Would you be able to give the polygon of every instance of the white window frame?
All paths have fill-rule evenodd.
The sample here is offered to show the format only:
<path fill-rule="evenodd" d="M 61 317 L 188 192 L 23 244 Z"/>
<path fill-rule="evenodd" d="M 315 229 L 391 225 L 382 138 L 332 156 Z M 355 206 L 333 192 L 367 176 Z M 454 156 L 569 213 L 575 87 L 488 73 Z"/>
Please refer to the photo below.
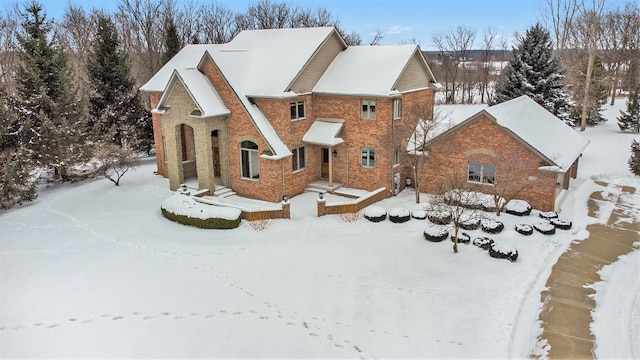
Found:
<path fill-rule="evenodd" d="M 361 103 L 361 119 L 366 120 L 375 120 L 376 118 L 376 101 L 374 100 L 362 100 Z"/>
<path fill-rule="evenodd" d="M 361 150 L 361 166 L 367 168 L 374 168 L 375 166 L 375 148 L 366 147 L 362 147 Z"/>
<path fill-rule="evenodd" d="M 306 150 L 304 146 L 300 147 L 292 150 L 293 157 L 292 158 L 292 171 L 295 172 L 301 171 L 305 169 L 306 169 Z"/>
<path fill-rule="evenodd" d="M 260 180 L 259 157 L 257 146 L 255 142 L 248 140 L 240 142 L 240 162 L 241 178 L 251 180 Z M 253 144 L 256 148 L 243 147 L 244 143 L 249 143 Z M 245 167 L 248 171 L 248 176 L 246 176 L 245 171 Z"/>
<path fill-rule="evenodd" d="M 398 98 L 397 99 L 393 99 L 393 118 L 394 120 L 398 120 L 401 119 L 402 115 L 402 99 Z"/>
<path fill-rule="evenodd" d="M 291 120 L 298 120 L 305 119 L 306 117 L 306 104 L 304 100 L 300 101 L 295 101 L 290 103 L 290 106 Z M 299 110 L 302 109 L 302 111 Z M 299 113 L 302 112 L 302 114 Z"/>
<path fill-rule="evenodd" d="M 492 164 L 484 164 L 476 162 L 468 162 L 467 181 L 471 183 L 494 186 L 496 179 L 496 166 Z M 472 180 L 471 171 L 473 166 L 479 169 L 479 180 Z M 490 169 L 492 168 L 493 175 L 493 179 L 485 176 L 485 167 L 487 172 L 491 173 Z"/>
<path fill-rule="evenodd" d="M 397 147 L 393 149 L 393 153 L 392 164 L 394 167 L 400 165 L 400 151 Z"/>

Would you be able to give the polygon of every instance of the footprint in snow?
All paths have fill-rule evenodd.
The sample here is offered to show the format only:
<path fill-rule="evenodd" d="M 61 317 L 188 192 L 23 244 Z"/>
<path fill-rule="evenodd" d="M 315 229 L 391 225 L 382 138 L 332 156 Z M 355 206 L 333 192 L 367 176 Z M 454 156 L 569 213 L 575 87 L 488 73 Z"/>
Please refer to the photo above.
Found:
<path fill-rule="evenodd" d="M 78 320 L 74 318 L 70 318 L 69 321 L 74 322 Z"/>
<path fill-rule="evenodd" d="M 111 319 L 113 320 L 120 320 L 124 318 L 123 316 L 116 316 Z"/>
<path fill-rule="evenodd" d="M 163 312 L 162 314 L 163 316 L 167 316 L 171 314 L 168 312 Z"/>
<path fill-rule="evenodd" d="M 143 317 L 143 320 L 149 320 L 155 318 L 152 316 L 147 316 Z"/>
<path fill-rule="evenodd" d="M 184 316 L 175 316 L 174 319 L 177 319 L 175 320 L 180 319 L 184 318 Z"/>
<path fill-rule="evenodd" d="M 89 323 L 95 321 L 92 319 L 87 319 L 89 320 L 85 320 L 81 323 Z"/>
<path fill-rule="evenodd" d="M 200 314 L 196 312 L 194 313 L 189 314 L 192 316 L 196 316 Z"/>
<path fill-rule="evenodd" d="M 54 324 L 47 326 L 47 328 L 54 328 L 58 326 L 58 324 Z"/>
<path fill-rule="evenodd" d="M 267 316 L 260 316 L 260 319 L 265 320 L 269 319 L 269 317 Z"/>

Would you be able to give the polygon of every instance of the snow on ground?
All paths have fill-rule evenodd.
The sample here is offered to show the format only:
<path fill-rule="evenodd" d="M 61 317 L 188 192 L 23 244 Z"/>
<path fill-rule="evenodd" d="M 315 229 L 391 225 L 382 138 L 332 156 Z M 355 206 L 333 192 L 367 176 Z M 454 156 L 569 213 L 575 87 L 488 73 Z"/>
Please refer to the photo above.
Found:
<path fill-rule="evenodd" d="M 629 136 L 615 132 L 610 123 L 585 132 L 593 140 L 581 164 L 580 177 L 562 204 L 561 217 L 574 221 L 574 229 L 547 236 L 535 232 L 530 237 L 515 233 L 514 224 L 539 222 L 536 210 L 529 217 L 499 216 L 506 229 L 499 235 L 488 235 L 479 230 L 469 231 L 472 237 L 489 236 L 502 245 L 515 247 L 520 254 L 516 263 L 490 258 L 484 250 L 472 245 L 461 245 L 459 254 L 453 254 L 451 240 L 431 244 L 422 238 L 428 221 L 412 219 L 405 223 L 357 221 L 349 223 L 338 216 L 315 217 L 317 193 L 307 193 L 291 198 L 291 220 L 276 220 L 264 231 L 255 231 L 244 222 L 235 230 L 205 230 L 185 226 L 163 219 L 159 205 L 171 194 L 166 179 L 152 175 L 155 166 L 153 158 L 123 178 L 120 188 L 103 179 L 45 189 L 36 202 L 0 214 L 0 357 L 62 357 L 67 358 L 112 357 L 339 358 L 466 358 L 527 357 L 535 344 L 541 292 L 553 263 L 573 239 L 586 237 L 586 199 L 597 186 L 588 177 L 601 173 L 628 178 L 622 165 L 628 156 L 628 145 L 618 144 Z M 413 211 L 421 209 L 411 191 L 406 191 L 376 204 L 388 210 L 400 207 Z M 604 292 L 617 296 L 616 288 L 623 292 L 625 276 L 612 274 L 603 285 Z M 638 300 L 630 304 L 638 315 Z M 599 141 L 609 150 L 598 151 Z M 595 311 L 608 317 L 605 309 Z M 638 351 L 638 342 L 629 345 Z"/>

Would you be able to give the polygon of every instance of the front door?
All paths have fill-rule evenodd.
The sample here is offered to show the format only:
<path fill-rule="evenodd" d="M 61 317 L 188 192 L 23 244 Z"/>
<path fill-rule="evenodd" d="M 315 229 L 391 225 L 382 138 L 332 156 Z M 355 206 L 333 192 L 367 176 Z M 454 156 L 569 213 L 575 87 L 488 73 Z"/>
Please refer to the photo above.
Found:
<path fill-rule="evenodd" d="M 327 148 L 321 148 L 321 178 L 328 178 L 329 176 L 329 149 Z"/>
<path fill-rule="evenodd" d="M 214 166 L 214 176 L 219 177 L 221 176 L 220 165 L 220 156 L 219 147 L 215 147 L 213 148 Z"/>

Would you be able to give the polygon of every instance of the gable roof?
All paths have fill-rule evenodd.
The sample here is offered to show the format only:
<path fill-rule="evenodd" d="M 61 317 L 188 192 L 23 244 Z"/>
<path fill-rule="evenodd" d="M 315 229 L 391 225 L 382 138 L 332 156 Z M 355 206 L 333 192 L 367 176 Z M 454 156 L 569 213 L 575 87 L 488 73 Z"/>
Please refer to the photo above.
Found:
<path fill-rule="evenodd" d="M 210 117 L 230 114 L 230 112 L 207 77 L 196 69 L 175 69 L 169 80 L 168 89 L 175 85 L 175 81 L 180 81 L 190 95 L 201 114 L 193 116 L 204 117 Z M 161 113 L 161 109 L 170 95 L 171 91 L 165 91 L 158 103 L 157 108 L 153 110 Z"/>
<path fill-rule="evenodd" d="M 395 93 L 394 87 L 412 56 L 420 49 L 415 45 L 400 45 L 396 46 L 350 46 L 339 54 L 312 90 L 317 93 L 374 96 L 389 96 Z"/>

